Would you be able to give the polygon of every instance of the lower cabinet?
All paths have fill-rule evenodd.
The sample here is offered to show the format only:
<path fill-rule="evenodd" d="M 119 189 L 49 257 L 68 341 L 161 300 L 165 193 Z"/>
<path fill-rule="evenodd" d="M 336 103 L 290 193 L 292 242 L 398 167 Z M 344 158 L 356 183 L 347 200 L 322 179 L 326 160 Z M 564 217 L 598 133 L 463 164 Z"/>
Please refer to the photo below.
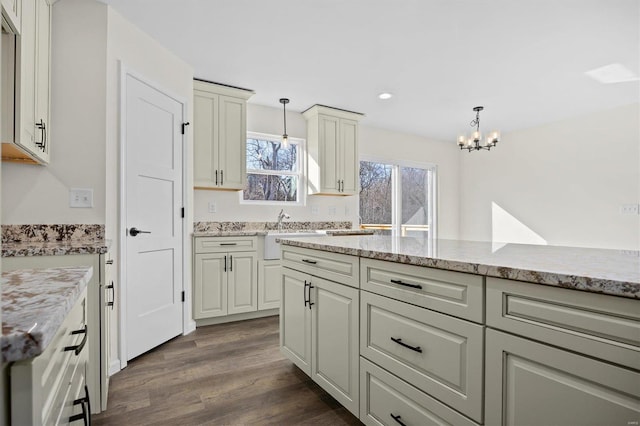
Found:
<path fill-rule="evenodd" d="M 258 260 L 258 310 L 275 309 L 280 308 L 281 291 L 280 286 L 281 268 L 281 264 L 280 260 Z"/>
<path fill-rule="evenodd" d="M 640 372 L 629 369 L 491 329 L 486 330 L 486 424 L 491 425 L 623 425 L 636 424 L 640 419 Z"/>
<path fill-rule="evenodd" d="M 359 410 L 359 355 L 358 351 L 359 329 L 359 289 L 310 275 L 305 272 L 282 267 L 282 298 L 280 316 L 280 344 L 282 353 L 293 362 L 339 402 L 357 417 Z"/>
<path fill-rule="evenodd" d="M 89 357 L 89 342 L 91 338 L 87 320 L 87 293 L 85 289 L 45 351 L 33 359 L 14 363 L 10 368 L 11 416 L 12 425 L 28 425 L 37 426 L 41 425 L 79 423 L 90 424 L 90 396 L 86 382 L 87 364 Z"/>
<path fill-rule="evenodd" d="M 194 319 L 200 319 L 257 311 L 257 289 L 256 252 L 223 252 L 221 253 L 207 253 L 195 255 L 194 294 Z"/>

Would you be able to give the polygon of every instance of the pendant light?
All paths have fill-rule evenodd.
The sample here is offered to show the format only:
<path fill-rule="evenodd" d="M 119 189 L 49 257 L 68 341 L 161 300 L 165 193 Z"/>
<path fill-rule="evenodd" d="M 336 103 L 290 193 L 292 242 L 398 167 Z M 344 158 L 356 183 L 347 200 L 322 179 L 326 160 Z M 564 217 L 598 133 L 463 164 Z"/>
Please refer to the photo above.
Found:
<path fill-rule="evenodd" d="M 282 137 L 282 144 L 284 148 L 288 148 L 288 137 L 286 127 L 286 104 L 290 102 L 288 98 L 282 98 L 278 100 L 283 105 L 284 125 L 284 131 Z"/>
<path fill-rule="evenodd" d="M 470 127 L 477 127 L 468 138 L 463 134 L 458 137 L 457 143 L 461 150 L 465 149 L 469 151 L 490 150 L 491 148 L 496 146 L 500 139 L 500 132 L 494 130 L 487 136 L 483 144 L 481 144 L 482 139 L 482 135 L 480 131 L 480 119 L 479 114 L 485 108 L 482 106 L 477 106 L 472 109 L 477 113 L 475 119 L 470 122 Z"/>

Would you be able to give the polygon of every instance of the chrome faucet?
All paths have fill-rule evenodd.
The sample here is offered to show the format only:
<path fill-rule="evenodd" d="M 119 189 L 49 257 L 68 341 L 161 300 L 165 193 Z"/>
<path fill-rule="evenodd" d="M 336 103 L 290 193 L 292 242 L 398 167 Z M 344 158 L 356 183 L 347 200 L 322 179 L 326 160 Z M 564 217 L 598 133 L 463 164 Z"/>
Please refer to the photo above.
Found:
<path fill-rule="evenodd" d="M 277 228 L 278 232 L 281 232 L 282 228 L 282 223 L 283 219 L 290 219 L 290 215 L 284 212 L 282 208 L 278 215 L 277 222 Z"/>

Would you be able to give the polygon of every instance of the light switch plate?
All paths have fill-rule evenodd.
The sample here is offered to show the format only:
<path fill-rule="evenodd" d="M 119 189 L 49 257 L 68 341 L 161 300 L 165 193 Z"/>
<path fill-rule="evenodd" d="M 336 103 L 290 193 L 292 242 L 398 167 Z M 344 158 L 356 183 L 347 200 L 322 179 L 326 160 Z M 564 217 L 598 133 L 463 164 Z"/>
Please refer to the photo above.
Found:
<path fill-rule="evenodd" d="M 69 193 L 69 207 L 74 208 L 93 208 L 93 188 L 70 188 Z"/>
<path fill-rule="evenodd" d="M 620 206 L 620 212 L 621 214 L 630 215 L 638 215 L 640 211 L 639 204 L 624 204 Z"/>
<path fill-rule="evenodd" d="M 216 203 L 214 202 L 209 202 L 208 205 L 208 212 L 211 213 L 216 213 L 217 209 Z"/>

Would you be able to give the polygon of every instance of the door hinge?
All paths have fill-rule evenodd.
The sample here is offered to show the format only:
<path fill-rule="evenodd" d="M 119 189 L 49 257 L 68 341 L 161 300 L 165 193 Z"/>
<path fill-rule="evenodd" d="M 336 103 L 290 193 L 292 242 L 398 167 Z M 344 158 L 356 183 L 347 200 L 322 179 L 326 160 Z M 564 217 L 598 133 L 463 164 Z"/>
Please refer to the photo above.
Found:
<path fill-rule="evenodd" d="M 181 298 L 182 302 L 185 302 L 185 291 L 182 291 L 181 294 Z"/>
<path fill-rule="evenodd" d="M 190 125 L 190 122 L 184 122 L 183 124 L 182 122 L 181 129 L 181 134 L 184 135 L 185 133 L 185 127 Z"/>
<path fill-rule="evenodd" d="M 185 216 L 185 209 L 183 206 L 181 209 L 181 217 L 184 218 Z"/>

